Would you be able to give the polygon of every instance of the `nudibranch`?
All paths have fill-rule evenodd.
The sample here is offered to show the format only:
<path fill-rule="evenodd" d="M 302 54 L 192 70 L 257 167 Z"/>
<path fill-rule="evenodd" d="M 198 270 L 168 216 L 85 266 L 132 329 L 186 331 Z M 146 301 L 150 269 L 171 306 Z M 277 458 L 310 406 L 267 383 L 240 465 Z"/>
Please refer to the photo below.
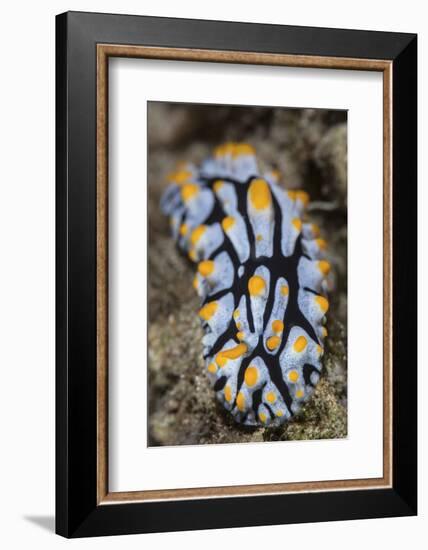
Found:
<path fill-rule="evenodd" d="M 172 233 L 179 247 L 198 266 L 193 285 L 201 299 L 199 314 L 204 331 L 202 342 L 206 370 L 218 399 L 239 423 L 247 425 L 278 425 L 290 419 L 311 395 L 319 379 L 322 367 L 323 345 L 327 333 L 325 316 L 329 306 L 326 294 L 330 264 L 325 258 L 326 241 L 320 238 L 318 226 L 305 221 L 304 213 L 310 198 L 305 191 L 285 190 L 279 185 L 279 175 L 276 171 L 260 174 L 252 145 L 241 143 L 227 143 L 216 148 L 213 154 L 198 167 L 190 163 L 182 164 L 168 178 L 170 184 L 162 197 L 161 208 L 170 218 Z"/>

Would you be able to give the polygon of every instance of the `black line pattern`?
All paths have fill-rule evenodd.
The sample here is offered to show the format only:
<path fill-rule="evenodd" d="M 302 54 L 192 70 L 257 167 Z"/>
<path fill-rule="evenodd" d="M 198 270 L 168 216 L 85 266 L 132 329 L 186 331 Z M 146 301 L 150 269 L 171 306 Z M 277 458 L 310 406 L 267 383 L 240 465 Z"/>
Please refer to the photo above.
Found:
<path fill-rule="evenodd" d="M 324 240 L 317 238 L 317 227 L 301 222 L 307 197 L 305 192 L 287 192 L 278 186 L 273 173 L 259 175 L 251 147 L 237 144 L 226 144 L 220 148 L 220 155 L 207 161 L 199 170 L 191 165 L 171 175 L 171 186 L 167 189 L 162 202 L 163 211 L 170 216 L 174 234 L 179 246 L 199 265 L 195 285 L 202 299 L 200 314 L 203 320 L 204 336 L 204 359 L 217 397 L 239 422 L 249 425 L 282 423 L 296 413 L 313 392 L 321 371 L 322 343 L 327 331 L 323 326 L 328 305 L 325 295 L 325 280 L 330 266 L 323 258 Z M 255 227 L 261 227 L 261 234 L 255 234 Z M 221 240 L 217 237 L 222 223 Z M 263 248 L 257 246 L 264 239 Z"/>

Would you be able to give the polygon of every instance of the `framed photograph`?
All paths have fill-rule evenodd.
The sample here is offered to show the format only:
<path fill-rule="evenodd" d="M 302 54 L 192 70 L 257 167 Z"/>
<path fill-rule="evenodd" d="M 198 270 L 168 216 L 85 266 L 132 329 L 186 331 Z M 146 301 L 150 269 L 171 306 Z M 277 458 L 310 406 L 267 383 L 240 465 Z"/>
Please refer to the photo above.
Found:
<path fill-rule="evenodd" d="M 417 510 L 416 249 L 416 141 L 417 37 L 409 34 L 68 12 L 56 17 L 57 223 L 56 522 L 58 535 L 74 537 L 415 515 Z"/>

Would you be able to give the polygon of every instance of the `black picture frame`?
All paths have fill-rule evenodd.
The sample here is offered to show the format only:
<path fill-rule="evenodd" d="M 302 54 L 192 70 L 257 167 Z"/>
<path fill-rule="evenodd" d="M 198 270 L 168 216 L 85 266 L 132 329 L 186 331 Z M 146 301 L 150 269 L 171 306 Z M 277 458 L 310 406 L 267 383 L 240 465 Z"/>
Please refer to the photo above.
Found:
<path fill-rule="evenodd" d="M 148 17 L 70 12 L 56 16 L 56 371 L 56 533 L 66 537 L 76 537 L 340 520 L 415 515 L 417 511 L 417 351 L 417 297 L 416 293 L 417 253 L 417 35 L 410 34 Z M 99 43 L 161 47 L 253 52 L 390 61 L 392 65 L 392 225 L 393 291 L 392 327 L 393 476 L 391 488 L 332 491 L 255 496 L 99 504 L 97 500 L 97 392 L 96 237 L 97 108 L 96 101 L 97 62 L 96 48 Z"/>

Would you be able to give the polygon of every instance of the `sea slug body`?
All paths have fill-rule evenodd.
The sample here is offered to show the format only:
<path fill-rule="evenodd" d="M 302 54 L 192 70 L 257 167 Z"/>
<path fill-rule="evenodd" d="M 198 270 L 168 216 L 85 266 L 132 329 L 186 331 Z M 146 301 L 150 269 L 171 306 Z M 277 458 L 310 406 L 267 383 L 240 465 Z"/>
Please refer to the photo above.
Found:
<path fill-rule="evenodd" d="M 278 185 L 278 174 L 274 171 L 260 175 L 253 146 L 241 143 L 226 143 L 215 150 L 213 156 L 205 160 L 199 168 L 189 163 L 181 166 L 168 177 L 170 183 L 161 200 L 162 211 L 170 217 L 172 234 L 179 247 L 198 266 L 193 285 L 202 300 L 199 314 L 205 334 L 202 340 L 206 370 L 218 399 L 237 421 L 246 425 L 279 425 L 294 416 L 311 395 L 319 379 L 322 367 L 323 343 L 326 336 L 325 316 L 329 306 L 326 291 L 330 264 L 324 257 L 326 242 L 321 238 L 317 226 L 302 220 L 310 197 L 303 191 L 287 191 Z"/>

